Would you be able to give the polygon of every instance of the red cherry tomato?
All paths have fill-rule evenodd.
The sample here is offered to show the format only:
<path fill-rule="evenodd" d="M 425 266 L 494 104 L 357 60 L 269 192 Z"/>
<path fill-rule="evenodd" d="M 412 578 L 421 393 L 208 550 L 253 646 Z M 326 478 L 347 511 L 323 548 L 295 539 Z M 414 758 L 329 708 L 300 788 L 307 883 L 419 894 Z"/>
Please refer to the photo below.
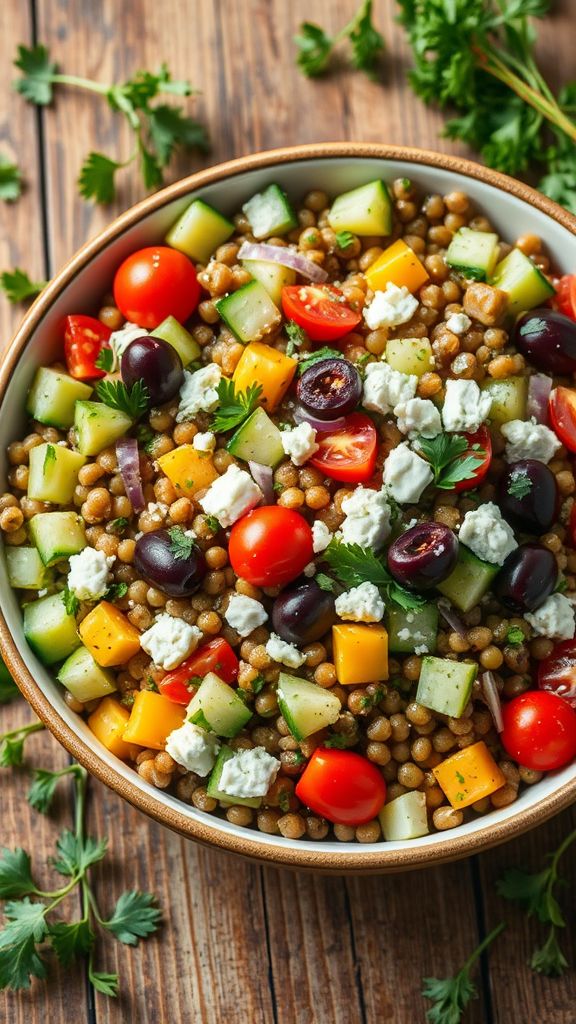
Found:
<path fill-rule="evenodd" d="M 479 445 L 481 450 L 485 453 L 482 461 L 474 471 L 474 475 L 469 479 L 460 481 L 455 485 L 454 490 L 459 492 L 475 488 L 482 482 L 488 471 L 492 458 L 492 446 L 491 437 L 489 431 L 485 426 L 481 426 L 479 430 L 473 434 L 468 433 L 464 435 L 467 439 L 469 443 L 469 447 L 459 458 L 460 461 L 471 455 L 476 455 L 481 458 L 479 450 L 474 450 L 474 446 Z"/>
<path fill-rule="evenodd" d="M 560 386 L 552 390 L 549 401 L 549 408 L 551 424 L 558 437 L 570 451 L 576 452 L 576 390 Z"/>
<path fill-rule="evenodd" d="M 572 319 L 576 320 L 576 274 L 564 275 L 559 281 L 556 292 L 556 296 L 553 300 L 553 305 L 560 311 Z"/>
<path fill-rule="evenodd" d="M 386 784 L 380 772 L 372 762 L 355 752 L 319 747 L 313 753 L 296 787 L 296 795 L 307 807 L 334 823 L 356 826 L 374 819 L 384 804 L 386 796 Z"/>
<path fill-rule="evenodd" d="M 557 644 L 550 655 L 538 664 L 538 686 L 542 690 L 554 693 L 576 709 L 576 639 L 571 639 Z"/>
<path fill-rule="evenodd" d="M 233 525 L 229 542 L 229 555 L 231 566 L 237 575 L 256 586 L 270 587 L 281 586 L 295 579 L 313 558 L 312 531 L 305 519 L 296 511 L 278 506 L 265 506 L 254 509 Z"/>
<path fill-rule="evenodd" d="M 180 322 L 187 320 L 197 307 L 201 291 L 193 264 L 187 256 L 177 250 L 162 246 L 154 246 L 139 250 L 127 258 L 116 272 L 113 289 L 116 304 L 126 319 L 148 330 L 152 330 L 171 314 Z"/>
<path fill-rule="evenodd" d="M 96 367 L 95 363 L 102 348 L 106 347 L 111 334 L 111 329 L 95 318 L 83 315 L 71 315 L 66 318 L 64 337 L 64 348 L 65 358 L 70 375 L 79 380 L 101 378 L 105 376 L 104 371 Z"/>
<path fill-rule="evenodd" d="M 349 333 L 361 322 L 361 314 L 351 309 L 341 291 L 333 286 L 324 285 L 305 285 L 285 286 L 282 290 L 282 305 L 285 316 L 300 325 L 307 333 L 311 340 L 325 342 L 337 340 Z"/>
<path fill-rule="evenodd" d="M 354 413 L 346 417 L 346 426 L 338 430 L 318 432 L 316 438 L 319 449 L 309 461 L 325 475 L 340 481 L 355 483 L 366 482 L 372 477 L 375 467 L 378 444 L 378 435 L 372 420 L 364 414 Z"/>
<path fill-rule="evenodd" d="M 217 638 L 203 645 L 187 659 L 176 669 L 168 673 L 163 678 L 158 684 L 160 693 L 177 703 L 187 705 L 190 701 L 199 684 L 198 680 L 210 672 L 215 672 L 225 683 L 232 684 L 237 681 L 239 662 L 232 648 L 224 638 Z"/>
<path fill-rule="evenodd" d="M 576 711 L 562 698 L 544 689 L 521 694 L 502 706 L 504 728 L 500 738 L 506 752 L 523 766 L 536 771 L 548 771 L 557 769 L 571 762 L 576 756 Z"/>

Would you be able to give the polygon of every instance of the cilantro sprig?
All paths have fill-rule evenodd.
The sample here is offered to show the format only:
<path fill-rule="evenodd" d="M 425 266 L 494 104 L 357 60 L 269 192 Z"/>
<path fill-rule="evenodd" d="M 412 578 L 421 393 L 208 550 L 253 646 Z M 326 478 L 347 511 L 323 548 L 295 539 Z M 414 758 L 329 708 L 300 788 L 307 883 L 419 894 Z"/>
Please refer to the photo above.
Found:
<path fill-rule="evenodd" d="M 0 200 L 7 202 L 13 202 L 20 196 L 22 189 L 21 173 L 19 167 L 14 163 L 4 154 L 0 152 Z"/>
<path fill-rule="evenodd" d="M 319 25 L 309 22 L 301 23 L 299 30 L 299 34 L 293 38 L 298 50 L 297 63 L 303 73 L 309 77 L 315 77 L 322 74 L 327 70 L 335 48 L 347 38 L 351 46 L 350 59 L 351 63 L 356 69 L 364 71 L 371 79 L 376 76 L 377 63 L 385 47 L 383 36 L 377 31 L 372 22 L 372 0 L 363 0 L 353 18 L 332 38 Z"/>
<path fill-rule="evenodd" d="M 365 582 L 372 582 L 381 592 L 384 597 L 406 610 L 423 606 L 425 602 L 423 598 L 404 589 L 394 580 L 384 563 L 373 551 L 356 544 L 347 544 L 333 539 L 322 554 L 322 559 L 328 564 L 339 583 L 348 588 L 359 586 Z M 328 589 L 326 574 L 322 574 L 322 589 Z"/>
<path fill-rule="evenodd" d="M 434 484 L 437 488 L 449 490 L 454 488 L 457 483 L 473 478 L 477 469 L 483 463 L 486 453 L 479 445 L 475 445 L 470 450 L 470 443 L 464 435 L 443 433 L 432 439 L 419 436 L 416 440 L 416 446 L 418 450 L 428 461 L 434 474 Z M 465 455 L 469 450 L 470 454 Z"/>
<path fill-rule="evenodd" d="M 218 433 L 229 431 L 241 425 L 256 408 L 262 392 L 261 385 L 252 384 L 244 391 L 236 392 L 233 380 L 222 377 L 217 388 L 219 407 L 216 412 L 210 428 L 213 432 Z"/>
<path fill-rule="evenodd" d="M 431 1024 L 460 1024 L 464 1012 L 471 1000 L 478 998 L 477 990 L 470 976 L 471 970 L 478 959 L 504 929 L 504 923 L 500 923 L 490 932 L 468 958 L 460 970 L 455 976 L 442 979 L 432 978 L 425 978 L 422 990 L 422 995 L 433 1003 L 426 1015 Z"/>
<path fill-rule="evenodd" d="M 150 398 L 149 391 L 143 380 L 137 380 L 133 385 L 129 387 L 119 380 L 102 380 L 97 382 L 95 389 L 98 396 L 103 403 L 111 408 L 121 411 L 135 421 L 148 409 Z"/>
<path fill-rule="evenodd" d="M 25 271 L 19 268 L 15 268 L 11 271 L 5 271 L 0 274 L 0 287 L 5 294 L 9 302 L 13 304 L 21 303 L 36 297 L 47 285 L 47 281 L 33 281 Z"/>

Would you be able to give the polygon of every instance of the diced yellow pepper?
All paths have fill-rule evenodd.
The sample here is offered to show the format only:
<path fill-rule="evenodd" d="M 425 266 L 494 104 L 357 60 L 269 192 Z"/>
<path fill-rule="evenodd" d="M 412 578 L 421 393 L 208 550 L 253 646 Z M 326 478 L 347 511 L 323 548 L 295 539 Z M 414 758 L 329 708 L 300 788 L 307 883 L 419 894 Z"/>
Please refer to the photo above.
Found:
<path fill-rule="evenodd" d="M 500 789 L 506 782 L 505 776 L 497 765 L 484 742 L 480 741 L 459 751 L 446 759 L 433 769 L 434 776 L 454 809 L 465 808 Z"/>
<path fill-rule="evenodd" d="M 292 381 L 297 367 L 297 361 L 287 356 L 270 346 L 260 342 L 253 342 L 247 345 L 239 360 L 233 377 L 236 391 L 244 391 L 251 385 L 256 384 L 262 387 L 260 402 L 268 411 L 272 411 L 280 403 Z"/>
<path fill-rule="evenodd" d="M 129 711 L 116 700 L 110 697 L 105 697 L 88 719 L 88 726 L 104 746 L 113 754 L 121 759 L 126 760 L 130 757 L 131 751 L 129 744 L 123 740 L 123 735 L 130 717 Z"/>
<path fill-rule="evenodd" d="M 158 460 L 158 465 L 171 482 L 177 491 L 179 496 L 192 497 L 195 493 L 208 487 L 219 475 L 213 464 L 212 452 L 197 451 L 191 444 L 184 444 L 161 456 Z"/>
<path fill-rule="evenodd" d="M 170 700 L 161 694 L 147 690 L 137 692 L 134 702 L 127 727 L 124 732 L 123 739 L 125 743 L 132 743 L 143 747 L 155 749 L 164 749 L 168 735 L 183 724 L 186 714 L 186 709 Z"/>
<path fill-rule="evenodd" d="M 123 613 L 112 604 L 103 600 L 83 619 L 79 627 L 79 633 L 83 642 L 99 665 L 105 667 L 126 664 L 140 649 L 140 634 Z"/>
<path fill-rule="evenodd" d="M 380 257 L 369 267 L 365 274 L 369 286 L 373 291 L 386 289 L 386 285 L 390 282 L 400 287 L 405 286 L 412 293 L 416 292 L 429 278 L 428 273 L 416 254 L 402 239 L 398 239 L 382 253 Z"/>
<path fill-rule="evenodd" d="M 388 634 L 385 628 L 375 625 L 337 624 L 332 628 L 333 646 L 333 654 L 338 682 L 343 685 L 360 684 L 388 679 Z"/>

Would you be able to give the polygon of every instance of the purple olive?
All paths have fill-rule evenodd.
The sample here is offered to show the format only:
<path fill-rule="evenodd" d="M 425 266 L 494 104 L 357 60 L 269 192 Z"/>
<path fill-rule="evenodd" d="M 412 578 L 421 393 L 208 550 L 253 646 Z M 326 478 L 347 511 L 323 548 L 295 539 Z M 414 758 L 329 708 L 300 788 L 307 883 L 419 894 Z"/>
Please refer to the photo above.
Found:
<path fill-rule="evenodd" d="M 362 381 L 358 370 L 349 361 L 339 358 L 326 358 L 318 361 L 305 371 L 297 384 L 296 391 L 300 404 L 309 413 L 320 419 L 334 419 L 352 412 L 358 404 L 362 391 Z"/>
<path fill-rule="evenodd" d="M 537 368 L 553 374 L 569 374 L 576 370 L 576 322 L 558 311 L 545 308 L 532 310 L 522 315 L 516 322 L 512 331 L 511 340 L 518 350 Z"/>
<path fill-rule="evenodd" d="M 193 544 L 187 554 L 187 547 L 176 542 L 172 534 L 174 530 L 160 529 L 143 534 L 136 542 L 133 564 L 138 574 L 164 593 L 174 597 L 183 597 L 193 594 L 199 589 L 206 572 L 206 564 L 203 554 L 197 544 Z"/>
<path fill-rule="evenodd" d="M 182 361 L 174 348 L 163 340 L 152 336 L 144 336 L 134 340 L 126 347 L 121 358 L 121 375 L 125 385 L 132 386 L 137 380 L 143 380 L 150 393 L 150 406 L 162 405 L 174 398 L 179 391 L 184 379 Z"/>
<path fill-rule="evenodd" d="M 294 644 L 307 644 L 318 640 L 328 632 L 337 619 L 334 606 L 335 602 L 332 594 L 323 590 L 312 580 L 307 580 L 285 590 L 275 599 L 272 611 L 273 630 L 286 642 Z"/>
<path fill-rule="evenodd" d="M 443 524 L 432 522 L 422 522 L 408 530 L 392 543 L 388 551 L 388 567 L 390 572 L 399 583 L 408 588 L 418 590 L 427 590 L 433 588 L 449 576 L 455 567 L 458 553 L 458 539 L 452 531 Z"/>
<path fill-rule="evenodd" d="M 509 555 L 497 577 L 494 586 L 494 593 L 504 605 L 515 613 L 531 612 L 538 608 L 554 590 L 558 577 L 558 568 L 555 556 L 551 551 L 537 543 L 528 543 L 520 546 Z"/>
<path fill-rule="evenodd" d="M 543 462 L 527 459 L 510 464 L 499 481 L 496 500 L 506 520 L 521 533 L 540 535 L 548 531 L 557 519 L 559 506 L 559 495 L 555 477 L 551 471 Z"/>

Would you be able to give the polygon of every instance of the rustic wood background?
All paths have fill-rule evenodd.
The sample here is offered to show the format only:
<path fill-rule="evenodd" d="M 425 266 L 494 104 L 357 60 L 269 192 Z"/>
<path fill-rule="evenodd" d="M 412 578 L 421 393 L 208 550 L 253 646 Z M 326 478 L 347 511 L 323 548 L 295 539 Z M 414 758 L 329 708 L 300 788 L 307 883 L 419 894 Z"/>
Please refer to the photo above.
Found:
<path fill-rule="evenodd" d="M 163 932 L 134 951 L 110 941 L 99 951 L 98 968 L 120 971 L 123 992 L 116 1002 L 92 993 L 82 970 L 54 970 L 46 983 L 35 982 L 29 994 L 0 994 L 1 1024 L 221 1024 L 424 1024 L 426 1005 L 419 994 L 422 976 L 445 976 L 455 972 L 481 936 L 505 915 L 510 927 L 483 962 L 477 979 L 481 997 L 468 1013 L 469 1024 L 575 1024 L 576 976 L 574 970 L 558 981 L 537 977 L 525 964 L 540 929 L 498 898 L 493 881 L 511 864 L 537 865 L 576 822 L 575 809 L 516 842 L 472 860 L 424 872 L 378 878 L 322 878 L 259 867 L 195 846 L 153 824 L 99 784 L 91 784 L 89 828 L 111 837 L 111 853 L 96 880 L 104 905 L 127 886 L 157 891 L 167 919 Z M 70 90 L 60 91 L 54 108 L 37 111 L 10 90 L 17 43 L 43 42 L 66 71 L 110 82 L 166 60 L 176 77 L 189 77 L 203 94 L 190 104 L 209 124 L 213 143 L 211 162 L 285 144 L 340 139 L 394 142 L 455 152 L 459 149 L 440 137 L 442 118 L 415 99 L 405 84 L 409 58 L 391 0 L 375 0 L 376 20 L 389 44 L 380 83 L 346 71 L 316 82 L 305 80 L 295 68 L 292 35 L 305 17 L 335 31 L 353 15 L 356 0 L 25 0 L 5 0 L 0 6 L 0 148 L 16 158 L 26 178 L 26 192 L 18 203 L 0 208 L 0 270 L 18 265 L 40 277 L 52 275 L 79 245 L 143 195 L 136 173 L 125 173 L 116 205 L 96 210 L 78 198 L 75 182 L 82 157 L 92 148 L 128 155 L 131 143 L 119 120 L 98 99 Z M 50 821 L 30 810 L 22 797 L 27 784 L 21 773 L 5 771 L 1 780 L 1 845 L 26 847 L 43 864 L 59 829 L 72 822 L 72 807 L 64 798 Z M 540 30 L 540 59 L 553 83 L 573 74 L 574 0 L 562 0 Z M 49 735 L 39 734 L 29 742 L 29 760 L 53 769 L 66 763 L 66 754 Z M 22 312 L 0 299 L 1 344 L 5 347 Z M 22 703 L 0 710 L 0 732 L 30 720 L 30 711 Z M 184 158 L 172 171 L 175 178 L 202 165 Z M 576 942 L 569 926 L 565 936 L 568 958 L 576 964 Z M 576 858 L 566 859 L 565 870 L 576 887 Z"/>

